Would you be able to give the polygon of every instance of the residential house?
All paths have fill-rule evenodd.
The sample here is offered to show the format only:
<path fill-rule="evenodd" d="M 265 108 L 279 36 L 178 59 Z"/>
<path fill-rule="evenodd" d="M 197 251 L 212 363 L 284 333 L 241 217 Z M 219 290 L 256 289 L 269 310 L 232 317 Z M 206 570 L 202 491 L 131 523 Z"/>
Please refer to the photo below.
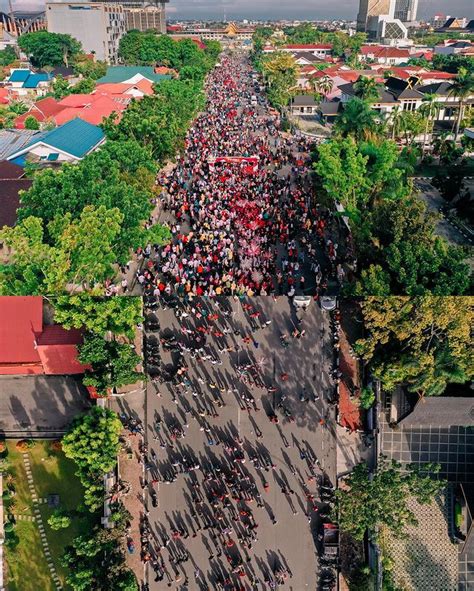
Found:
<path fill-rule="evenodd" d="M 68 330 L 57 324 L 45 324 L 43 320 L 43 299 L 39 296 L 2 296 L 0 300 L 0 375 L 58 375 L 81 374 L 89 367 L 79 363 L 77 346 L 83 342 L 82 331 L 75 329 Z"/>
<path fill-rule="evenodd" d="M 6 160 L 13 154 L 21 149 L 31 142 L 33 138 L 38 136 L 39 132 L 33 130 L 5 129 L 0 131 L 0 161 Z"/>
<path fill-rule="evenodd" d="M 291 103 L 290 110 L 293 115 L 313 115 L 317 113 L 318 108 L 318 104 L 315 100 L 314 95 L 298 95 L 293 98 Z"/>
<path fill-rule="evenodd" d="M 25 172 L 22 167 L 4 160 L 0 162 L 0 228 L 6 226 L 13 227 L 17 219 L 17 211 L 20 205 L 20 191 L 28 190 L 32 184 L 32 180 L 24 178 Z"/>
<path fill-rule="evenodd" d="M 51 131 L 41 132 L 32 138 L 31 142 L 9 156 L 8 160 L 22 166 L 29 161 L 46 164 L 53 164 L 66 162 L 76 163 L 95 150 L 105 141 L 105 135 L 102 129 L 79 118 L 76 118 Z"/>
<path fill-rule="evenodd" d="M 411 57 L 415 57 L 412 53 L 410 49 L 379 45 L 363 45 L 360 49 L 358 56 L 358 59 L 363 62 L 369 60 L 376 63 L 390 66 L 399 65 L 407 62 Z"/>
<path fill-rule="evenodd" d="M 44 96 L 49 90 L 53 78 L 52 74 L 44 72 L 38 73 L 32 71 L 28 69 L 12 69 L 9 77 L 5 80 L 4 85 L 9 91 L 12 97 L 19 98 L 30 96 Z"/>
<path fill-rule="evenodd" d="M 18 129 L 24 129 L 25 125 L 25 120 L 29 117 L 33 117 L 41 124 L 46 124 L 51 123 L 56 126 L 55 116 L 62 111 L 64 107 L 61 106 L 57 100 L 52 97 L 47 97 L 34 102 L 28 112 L 16 117 L 14 126 Z"/>
<path fill-rule="evenodd" d="M 155 70 L 152 66 L 112 66 L 107 69 L 106 75 L 101 78 L 97 81 L 97 84 L 112 83 L 137 83 L 144 79 L 145 79 L 153 83 L 158 83 L 171 77 L 171 76 L 158 73 Z"/>

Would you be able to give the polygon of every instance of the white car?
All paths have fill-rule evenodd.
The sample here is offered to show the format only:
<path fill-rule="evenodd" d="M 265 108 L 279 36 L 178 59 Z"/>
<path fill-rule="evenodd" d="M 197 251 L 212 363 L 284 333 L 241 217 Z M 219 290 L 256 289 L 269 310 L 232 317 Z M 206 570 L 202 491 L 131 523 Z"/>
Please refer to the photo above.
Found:
<path fill-rule="evenodd" d="M 332 311 L 336 309 L 337 307 L 337 298 L 333 296 L 322 296 L 320 300 L 320 304 L 322 309 L 328 311 Z"/>

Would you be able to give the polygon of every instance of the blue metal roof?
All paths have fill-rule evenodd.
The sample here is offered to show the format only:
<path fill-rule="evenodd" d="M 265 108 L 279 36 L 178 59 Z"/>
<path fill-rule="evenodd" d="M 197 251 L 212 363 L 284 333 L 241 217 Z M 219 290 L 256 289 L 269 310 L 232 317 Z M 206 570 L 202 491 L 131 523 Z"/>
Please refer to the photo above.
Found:
<path fill-rule="evenodd" d="M 13 70 L 9 78 L 10 83 L 11 82 L 24 82 L 28 79 L 31 74 L 30 70 L 26 69 L 15 69 L 17 70 Z"/>
<path fill-rule="evenodd" d="M 106 75 L 97 80 L 97 84 L 110 83 L 121 83 L 132 78 L 137 74 L 139 74 L 155 83 L 172 78 L 168 75 L 155 74 L 153 66 L 109 66 L 107 69 Z"/>
<path fill-rule="evenodd" d="M 49 74 L 45 73 L 39 73 L 37 74 L 31 74 L 26 80 L 23 85 L 23 88 L 36 88 L 40 82 L 51 80 Z"/>
<path fill-rule="evenodd" d="M 51 147 L 79 158 L 83 157 L 100 143 L 104 139 L 105 135 L 102 129 L 79 118 L 76 118 L 59 127 L 51 131 L 39 134 L 28 144 L 23 148 L 22 153 L 27 151 L 34 146 L 40 143 L 44 143 Z"/>

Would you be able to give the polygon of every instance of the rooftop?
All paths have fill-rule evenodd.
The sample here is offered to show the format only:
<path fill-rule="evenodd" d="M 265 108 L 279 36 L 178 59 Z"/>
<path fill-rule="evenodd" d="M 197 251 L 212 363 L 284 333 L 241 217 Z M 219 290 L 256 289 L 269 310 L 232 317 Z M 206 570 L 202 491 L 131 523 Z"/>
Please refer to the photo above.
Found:
<path fill-rule="evenodd" d="M 112 66 L 108 68 L 105 76 L 97 80 L 97 84 L 126 82 L 138 75 L 139 77 L 146 78 L 152 82 L 157 83 L 170 78 L 170 76 L 160 74 L 156 74 L 152 66 Z"/>

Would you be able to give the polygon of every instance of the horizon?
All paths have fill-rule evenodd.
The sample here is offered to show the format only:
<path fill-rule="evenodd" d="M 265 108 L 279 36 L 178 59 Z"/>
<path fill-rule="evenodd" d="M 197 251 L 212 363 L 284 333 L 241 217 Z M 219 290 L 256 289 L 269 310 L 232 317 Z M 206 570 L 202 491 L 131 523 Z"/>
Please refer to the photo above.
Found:
<path fill-rule="evenodd" d="M 273 0 L 259 0 L 258 4 L 251 0 L 194 0 L 171 0 L 166 6 L 166 13 L 170 20 L 200 20 L 204 21 L 255 20 L 265 20 L 269 21 L 288 20 L 315 21 L 347 20 L 351 21 L 356 19 L 359 4 L 359 0 L 340 0 L 335 7 L 328 7 L 326 3 L 319 0 L 300 0 L 298 9 L 284 5 L 275 7 Z M 472 0 L 457 0 L 450 3 L 447 10 L 445 0 L 420 0 L 418 14 L 419 19 L 428 19 L 440 12 L 447 15 L 459 17 L 474 18 L 472 4 Z M 14 2 L 14 10 L 38 10 L 45 4 L 44 0 L 18 0 Z M 0 0 L 0 9 L 9 13 L 9 5 L 8 0 Z"/>

